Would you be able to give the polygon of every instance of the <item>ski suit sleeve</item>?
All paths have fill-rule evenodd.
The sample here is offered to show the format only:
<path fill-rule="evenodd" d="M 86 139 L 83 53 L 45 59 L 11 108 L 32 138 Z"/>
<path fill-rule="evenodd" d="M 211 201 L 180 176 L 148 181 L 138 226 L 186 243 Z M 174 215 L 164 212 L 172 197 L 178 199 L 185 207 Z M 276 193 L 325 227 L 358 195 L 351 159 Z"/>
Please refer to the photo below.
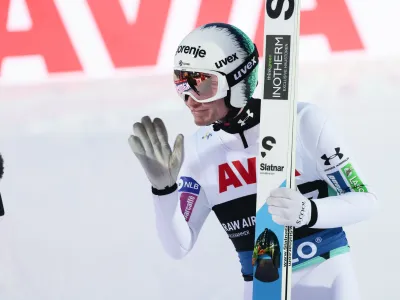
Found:
<path fill-rule="evenodd" d="M 319 199 L 314 202 L 315 203 L 309 227 L 319 229 L 340 227 L 354 224 L 367 219 L 372 216 L 377 207 L 377 198 L 371 187 L 367 182 L 351 151 L 344 141 L 341 134 L 337 132 L 333 121 L 321 110 L 313 105 L 305 112 L 300 124 L 303 146 L 311 157 L 311 161 L 316 161 L 316 171 L 321 179 L 325 181 L 336 193 L 336 195 Z"/>
<path fill-rule="evenodd" d="M 200 167 L 196 160 L 189 156 L 196 156 L 196 152 L 191 149 L 190 145 L 185 145 L 185 158 L 178 179 L 177 185 L 167 194 L 157 191 L 153 189 L 153 201 L 155 210 L 156 222 L 156 229 L 160 240 L 165 251 L 174 259 L 181 259 L 189 253 L 193 247 L 197 239 L 201 229 L 211 209 L 208 203 L 203 187 L 201 186 L 196 174 L 200 174 Z M 188 156 L 192 159 L 187 160 Z"/>

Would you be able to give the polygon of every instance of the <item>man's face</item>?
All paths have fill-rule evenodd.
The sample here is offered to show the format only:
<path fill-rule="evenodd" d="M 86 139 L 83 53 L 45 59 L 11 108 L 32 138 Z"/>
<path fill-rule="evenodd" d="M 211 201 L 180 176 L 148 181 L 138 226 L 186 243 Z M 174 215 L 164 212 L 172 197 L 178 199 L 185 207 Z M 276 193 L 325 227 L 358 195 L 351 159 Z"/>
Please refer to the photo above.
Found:
<path fill-rule="evenodd" d="M 192 113 L 194 120 L 195 124 L 199 126 L 205 126 L 209 125 L 218 120 L 222 119 L 226 116 L 228 112 L 228 108 L 225 104 L 224 99 L 220 99 L 212 102 L 206 103 L 200 103 L 195 101 L 192 97 L 188 96 L 185 103 Z"/>

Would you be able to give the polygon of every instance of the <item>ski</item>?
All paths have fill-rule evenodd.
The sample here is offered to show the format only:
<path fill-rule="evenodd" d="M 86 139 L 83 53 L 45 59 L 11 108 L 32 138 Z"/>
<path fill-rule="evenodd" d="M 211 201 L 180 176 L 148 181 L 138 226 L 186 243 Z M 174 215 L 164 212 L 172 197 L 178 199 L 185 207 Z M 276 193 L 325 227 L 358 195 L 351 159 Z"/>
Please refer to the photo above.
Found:
<path fill-rule="evenodd" d="M 262 82 L 263 86 L 263 94 L 261 102 L 261 113 L 259 139 L 259 151 L 257 159 L 257 201 L 255 243 L 252 260 L 254 269 L 253 276 L 253 300 L 291 300 L 292 251 L 293 233 L 293 228 L 282 226 L 274 223 L 266 205 L 266 200 L 272 190 L 278 187 L 288 187 L 296 190 L 295 181 L 296 127 L 297 107 L 296 103 L 297 91 L 297 74 L 300 16 L 300 0 L 265 0 L 264 43 L 264 66 Z"/>

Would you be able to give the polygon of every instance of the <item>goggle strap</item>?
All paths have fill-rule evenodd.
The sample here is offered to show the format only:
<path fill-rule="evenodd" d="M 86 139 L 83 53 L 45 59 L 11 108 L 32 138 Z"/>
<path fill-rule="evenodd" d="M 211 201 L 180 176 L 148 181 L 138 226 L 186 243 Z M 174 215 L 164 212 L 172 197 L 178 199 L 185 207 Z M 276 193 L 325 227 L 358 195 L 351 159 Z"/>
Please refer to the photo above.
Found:
<path fill-rule="evenodd" d="M 254 45 L 254 50 L 252 54 L 240 65 L 235 69 L 233 71 L 226 75 L 226 79 L 229 86 L 230 87 L 232 87 L 249 76 L 249 75 L 259 63 L 259 56 L 258 51 L 256 45 Z"/>

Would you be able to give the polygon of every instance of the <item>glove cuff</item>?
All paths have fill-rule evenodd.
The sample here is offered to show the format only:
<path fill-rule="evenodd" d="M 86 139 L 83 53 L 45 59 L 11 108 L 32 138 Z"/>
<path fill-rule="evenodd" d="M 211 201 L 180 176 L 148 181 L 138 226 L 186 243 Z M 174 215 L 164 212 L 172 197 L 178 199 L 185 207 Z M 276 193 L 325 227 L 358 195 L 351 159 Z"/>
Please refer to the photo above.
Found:
<path fill-rule="evenodd" d="M 162 196 L 170 194 L 176 191 L 177 189 L 177 185 L 176 183 L 171 186 L 167 186 L 167 187 L 161 190 L 157 189 L 152 186 L 152 193 L 157 196 Z"/>
<path fill-rule="evenodd" d="M 314 201 L 310 200 L 311 206 L 311 213 L 310 222 L 308 223 L 308 227 L 311 227 L 315 225 L 317 221 L 318 217 L 318 212 L 317 207 Z"/>

